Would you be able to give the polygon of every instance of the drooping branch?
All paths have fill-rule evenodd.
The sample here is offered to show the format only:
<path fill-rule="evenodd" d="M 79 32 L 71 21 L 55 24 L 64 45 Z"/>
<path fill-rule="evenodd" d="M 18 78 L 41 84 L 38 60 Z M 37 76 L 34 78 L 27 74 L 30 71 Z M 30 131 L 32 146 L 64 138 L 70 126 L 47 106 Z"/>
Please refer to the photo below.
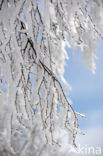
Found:
<path fill-rule="evenodd" d="M 68 59 L 68 55 L 65 49 L 66 46 L 78 47 L 83 51 L 85 62 L 89 68 L 95 70 L 95 52 L 94 48 L 96 48 L 98 38 L 97 34 L 102 38 L 102 34 L 97 25 L 93 20 L 87 8 L 89 1 L 73 0 L 44 0 L 40 1 L 36 0 L 16 0 L 6 1 L 2 0 L 0 3 L 0 99 L 1 103 L 0 108 L 0 139 L 5 141 L 0 143 L 3 147 L 0 153 L 4 154 L 4 150 L 9 151 L 15 155 L 28 155 L 28 153 L 39 156 L 46 151 L 47 153 L 51 151 L 51 155 L 55 150 L 58 151 L 60 145 L 61 148 L 64 137 L 63 132 L 68 138 L 68 144 L 75 146 L 75 138 L 77 133 L 79 132 L 78 127 L 78 122 L 76 114 L 67 99 L 62 86 L 61 81 L 68 87 L 68 84 L 64 78 L 64 74 L 66 62 L 65 60 Z M 8 145 L 6 149 L 5 148 L 6 139 Z M 95 7 L 95 3 L 93 0 L 92 3 Z M 101 0 L 98 1 L 101 5 Z"/>

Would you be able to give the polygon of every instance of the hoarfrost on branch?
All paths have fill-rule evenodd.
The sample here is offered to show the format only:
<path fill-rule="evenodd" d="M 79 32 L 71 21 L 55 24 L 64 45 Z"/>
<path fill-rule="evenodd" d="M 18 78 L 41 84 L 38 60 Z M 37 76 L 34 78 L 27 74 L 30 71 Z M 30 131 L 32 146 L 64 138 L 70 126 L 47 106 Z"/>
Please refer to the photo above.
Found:
<path fill-rule="evenodd" d="M 103 1 L 101 0 L 59 0 L 0 0 L 0 155 L 16 155 L 21 156 L 25 155 L 29 156 L 33 155 L 37 156 L 44 155 L 52 155 L 56 153 L 60 155 L 59 150 L 57 153 L 57 149 L 62 146 L 64 135 L 66 135 L 68 144 L 75 146 L 75 135 L 79 132 L 78 125 L 77 115 L 82 116 L 80 113 L 75 113 L 72 107 L 68 101 L 61 85 L 58 79 L 66 85 L 69 89 L 69 85 L 64 78 L 64 69 L 66 65 L 66 61 L 69 57 L 65 49 L 66 46 L 71 47 L 75 49 L 79 47 L 83 53 L 83 59 L 87 66 L 95 73 L 96 48 L 98 44 L 98 37 L 103 38 Z"/>

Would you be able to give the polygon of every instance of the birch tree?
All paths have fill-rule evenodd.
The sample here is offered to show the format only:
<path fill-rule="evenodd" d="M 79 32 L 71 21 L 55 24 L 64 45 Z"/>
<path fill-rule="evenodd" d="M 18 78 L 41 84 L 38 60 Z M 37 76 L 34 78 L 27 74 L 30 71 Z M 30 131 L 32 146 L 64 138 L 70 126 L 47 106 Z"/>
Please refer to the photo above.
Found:
<path fill-rule="evenodd" d="M 3 156 L 47 156 L 60 155 L 58 156 L 66 155 L 70 146 L 76 147 L 75 138 L 77 133 L 81 133 L 78 127 L 78 121 L 77 116 L 81 115 L 75 112 L 67 99 L 66 94 L 61 84 L 62 82 L 69 91 L 69 85 L 65 79 L 64 76 L 66 61 L 69 57 L 65 48 L 67 46 L 75 49 L 79 48 L 83 54 L 83 58 L 85 63 L 92 71 L 94 73 L 96 68 L 95 64 L 96 54 L 96 50 L 98 43 L 98 39 L 100 36 L 103 40 L 103 0 L 28 0 L 0 0 L 0 155 Z M 66 137 L 67 149 L 61 151 L 62 147 L 65 142 Z"/>

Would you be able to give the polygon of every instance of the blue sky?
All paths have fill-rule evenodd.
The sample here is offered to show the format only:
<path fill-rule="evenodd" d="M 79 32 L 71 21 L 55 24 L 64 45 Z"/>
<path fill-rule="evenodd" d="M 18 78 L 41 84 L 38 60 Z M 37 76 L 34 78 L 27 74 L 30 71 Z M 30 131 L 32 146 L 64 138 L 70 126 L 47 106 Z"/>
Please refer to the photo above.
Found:
<path fill-rule="evenodd" d="M 96 61 L 96 74 L 92 74 L 91 70 L 87 68 L 83 61 L 82 57 L 82 53 L 79 50 L 75 52 L 75 56 L 72 56 L 72 49 L 70 49 L 66 48 L 70 58 L 69 59 L 67 63 L 67 66 L 65 70 L 65 77 L 69 84 L 71 85 L 72 89 L 68 95 L 68 96 L 72 101 L 72 107 L 73 107 L 75 111 L 82 113 L 86 115 L 86 118 L 82 119 L 79 118 L 79 124 L 81 129 L 85 132 L 85 136 L 82 136 L 80 141 L 80 137 L 79 140 L 83 145 L 83 139 L 86 144 L 90 143 L 93 144 L 98 142 L 98 147 L 99 145 L 102 146 L 103 144 L 103 130 L 103 104 L 103 41 L 99 40 L 99 45 L 97 49 L 97 55 L 98 59 Z M 96 138 L 96 133 L 98 137 L 99 136 L 99 138 Z M 91 139 L 93 140 L 91 143 Z M 96 141 L 96 139 L 98 140 L 100 141 Z M 94 140 L 92 139 L 95 138 Z"/>

